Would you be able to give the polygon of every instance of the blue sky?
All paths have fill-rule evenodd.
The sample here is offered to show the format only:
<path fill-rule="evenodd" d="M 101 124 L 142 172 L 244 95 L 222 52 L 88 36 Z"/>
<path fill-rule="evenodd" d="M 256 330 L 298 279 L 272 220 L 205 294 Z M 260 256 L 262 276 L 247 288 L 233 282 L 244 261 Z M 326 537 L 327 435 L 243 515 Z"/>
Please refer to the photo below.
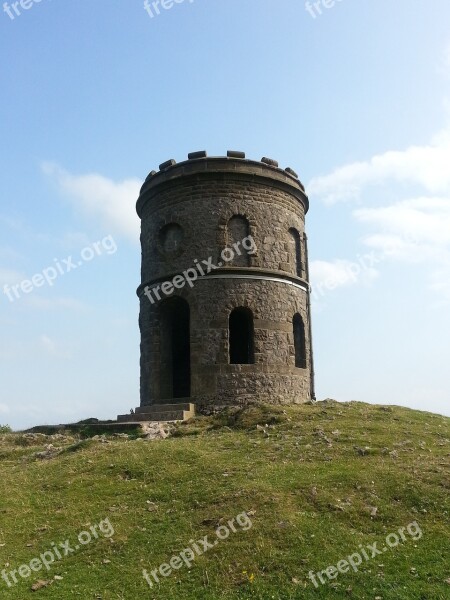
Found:
<path fill-rule="evenodd" d="M 395 404 L 450 414 L 450 99 L 450 5 L 447 0 L 417 0 L 337 1 L 333 7 L 307 11 L 303 0 L 184 0 L 150 18 L 142 0 L 27 1 L 31 7 L 0 12 L 0 35 L 3 57 L 0 67 L 1 146 L 0 213 L 0 286 L 11 286 L 45 271 L 50 279 L 58 264 L 64 273 L 11 301 L 0 292 L 0 422 L 18 428 L 44 422 L 61 423 L 91 416 L 112 418 L 138 404 L 139 345 L 137 288 L 140 268 L 139 225 L 134 206 L 140 184 L 150 171 L 168 158 L 183 160 L 190 151 L 206 149 L 210 155 L 223 155 L 227 149 L 244 150 L 249 158 L 272 157 L 298 171 L 312 201 L 307 223 L 314 290 L 314 336 L 318 397 Z M 76 268 L 65 265 L 71 255 Z"/>

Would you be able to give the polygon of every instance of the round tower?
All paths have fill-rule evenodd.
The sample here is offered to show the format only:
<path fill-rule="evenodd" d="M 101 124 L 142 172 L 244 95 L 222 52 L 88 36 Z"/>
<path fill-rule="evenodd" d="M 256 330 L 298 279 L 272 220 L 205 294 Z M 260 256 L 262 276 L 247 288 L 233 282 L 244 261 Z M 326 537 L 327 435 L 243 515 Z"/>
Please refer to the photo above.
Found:
<path fill-rule="evenodd" d="M 189 154 L 188 160 L 177 164 L 173 159 L 161 164 L 158 172 L 152 171 L 143 185 L 136 205 L 141 222 L 142 268 L 140 285 L 137 291 L 140 300 L 141 372 L 141 413 L 153 405 L 193 402 L 200 411 L 206 407 L 264 402 L 277 404 L 300 403 L 314 399 L 313 356 L 312 352 L 307 239 L 305 231 L 305 215 L 308 209 L 308 200 L 303 186 L 292 169 L 280 169 L 276 161 L 264 158 L 260 161 L 247 160 L 244 153 L 229 151 L 226 157 L 208 157 L 205 151 Z"/>

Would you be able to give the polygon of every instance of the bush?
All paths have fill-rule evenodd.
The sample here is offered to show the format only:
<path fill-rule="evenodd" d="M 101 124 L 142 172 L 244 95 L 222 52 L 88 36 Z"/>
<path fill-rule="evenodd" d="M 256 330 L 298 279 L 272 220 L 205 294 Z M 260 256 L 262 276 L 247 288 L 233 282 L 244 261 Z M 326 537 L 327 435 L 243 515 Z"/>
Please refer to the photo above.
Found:
<path fill-rule="evenodd" d="M 11 427 L 8 425 L 1 425 L 0 423 L 0 434 L 9 433 L 13 432 L 12 431 Z"/>

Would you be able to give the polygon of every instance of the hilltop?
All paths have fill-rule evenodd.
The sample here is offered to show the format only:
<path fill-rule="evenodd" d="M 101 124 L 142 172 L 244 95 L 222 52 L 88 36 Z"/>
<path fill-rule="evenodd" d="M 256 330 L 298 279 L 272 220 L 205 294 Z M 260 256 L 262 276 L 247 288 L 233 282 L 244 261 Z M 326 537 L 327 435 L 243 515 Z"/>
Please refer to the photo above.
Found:
<path fill-rule="evenodd" d="M 258 599 L 262 600 L 321 599 L 444 600 L 450 597 L 449 544 L 449 494 L 450 418 L 403 408 L 329 401 L 293 407 L 264 406 L 230 410 L 216 416 L 196 418 L 172 428 L 168 439 L 148 441 L 137 430 L 124 434 L 100 435 L 83 439 L 76 434 L 0 434 L 0 565 L 11 584 L 0 578 L 0 597 L 22 600 L 31 596 L 58 600 L 72 598 L 112 600 L 141 598 L 173 600 Z M 159 583 L 149 574 L 171 560 L 159 573 Z M 42 554 L 50 569 L 37 569 Z M 329 568 L 330 577 L 322 573 L 323 584 L 317 574 Z M 145 568 L 153 587 L 142 578 Z M 10 572 L 15 570 L 18 583 L 14 585 Z M 184 560 L 173 558 L 185 549 Z M 191 561 L 187 549 L 198 556 Z"/>

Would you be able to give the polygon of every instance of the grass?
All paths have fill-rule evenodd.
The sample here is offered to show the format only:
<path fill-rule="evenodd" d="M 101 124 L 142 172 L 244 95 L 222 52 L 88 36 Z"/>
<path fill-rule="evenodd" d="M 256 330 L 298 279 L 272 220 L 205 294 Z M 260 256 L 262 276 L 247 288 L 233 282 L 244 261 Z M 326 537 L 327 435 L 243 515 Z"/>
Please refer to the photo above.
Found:
<path fill-rule="evenodd" d="M 83 441 L 75 433 L 52 436 L 7 433 L 0 436 L 0 568 L 10 572 L 67 539 L 74 547 L 79 533 L 106 520 L 115 528 L 112 537 L 99 533 L 97 539 L 51 565 L 50 571 L 34 572 L 10 588 L 0 579 L 0 598 L 21 599 L 35 596 L 49 599 L 74 598 L 112 600 L 140 598 L 174 600 L 258 599 L 263 600 L 320 599 L 446 600 L 450 597 L 449 542 L 449 494 L 450 418 L 401 408 L 349 403 L 323 402 L 296 407 L 255 407 L 229 411 L 218 416 L 197 418 L 177 427 L 172 437 L 159 441 L 103 436 Z M 215 541 L 215 529 L 246 510 L 253 526 L 245 531 L 235 523 L 236 532 L 197 558 L 190 568 L 183 566 L 150 588 L 142 576 L 142 570 L 152 571 L 206 535 Z M 374 542 L 382 549 L 388 534 L 394 533 L 416 521 L 423 536 L 414 538 L 406 532 L 397 546 L 361 564 L 357 572 L 351 570 L 315 588 L 307 573 L 321 571 Z M 34 592 L 30 588 L 40 579 L 49 584 Z"/>

